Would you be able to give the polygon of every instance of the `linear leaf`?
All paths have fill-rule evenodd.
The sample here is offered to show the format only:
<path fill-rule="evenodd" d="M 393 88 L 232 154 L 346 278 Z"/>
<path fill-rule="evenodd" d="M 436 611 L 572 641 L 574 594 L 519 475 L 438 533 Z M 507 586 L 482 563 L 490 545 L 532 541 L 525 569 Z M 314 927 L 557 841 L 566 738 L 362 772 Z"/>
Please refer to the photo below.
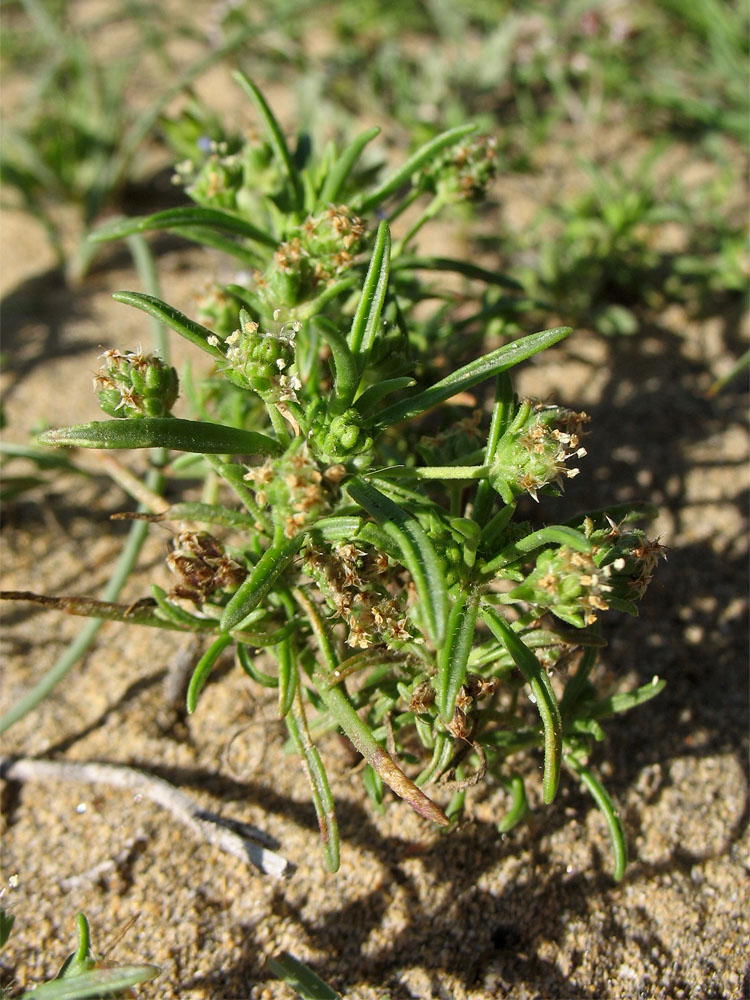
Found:
<path fill-rule="evenodd" d="M 593 772 L 578 759 L 575 753 L 566 753 L 564 760 L 566 765 L 579 779 L 589 792 L 602 813 L 607 824 L 612 844 L 614 857 L 614 867 L 613 876 L 616 881 L 621 881 L 627 866 L 627 844 L 625 831 L 620 815 L 607 791 Z"/>
<path fill-rule="evenodd" d="M 209 354 L 215 359 L 225 361 L 225 356 L 219 347 L 209 342 L 209 338 L 215 336 L 212 331 L 186 316 L 178 310 L 154 296 L 132 291 L 118 291 L 112 295 L 116 301 L 132 306 L 145 312 L 165 324 L 173 330 Z"/>
<path fill-rule="evenodd" d="M 194 670 L 188 687 L 186 703 L 188 713 L 192 714 L 196 709 L 198 697 L 209 675 L 222 653 L 232 642 L 232 636 L 222 632 L 215 640 L 200 659 Z"/>
<path fill-rule="evenodd" d="M 335 370 L 334 385 L 334 394 L 330 404 L 331 412 L 341 412 L 350 406 L 357 388 L 358 380 L 358 371 L 355 359 L 349 347 L 346 337 L 341 334 L 335 325 L 324 317 L 319 316 L 314 319 L 315 326 L 331 350 Z"/>
<path fill-rule="evenodd" d="M 294 195 L 294 206 L 297 211 L 301 210 L 303 203 L 303 193 L 298 174 L 294 167 L 291 156 L 280 126 L 278 122 L 258 87 L 249 79 L 237 70 L 231 74 L 235 80 L 254 104 L 264 121 L 272 147 L 280 166 L 286 174 Z"/>
<path fill-rule="evenodd" d="M 355 401 L 355 407 L 362 416 L 367 416 L 386 395 L 404 388 L 408 388 L 416 384 L 415 379 L 409 376 L 403 376 L 381 381 L 368 387 Z"/>
<path fill-rule="evenodd" d="M 337 200 L 356 162 L 366 145 L 379 134 L 380 128 L 376 126 L 361 133 L 346 147 L 339 158 L 332 164 L 319 195 L 316 208 L 319 211 Z"/>
<path fill-rule="evenodd" d="M 385 427 L 410 418 L 435 406 L 456 394 L 470 388 L 489 377 L 506 370 L 560 341 L 573 331 L 568 327 L 559 327 L 527 336 L 502 347 L 464 366 L 420 393 L 386 408 L 380 415 L 378 426 Z"/>
<path fill-rule="evenodd" d="M 349 347 L 354 355 L 366 355 L 371 348 L 378 326 L 387 288 L 389 274 L 391 242 L 390 230 L 387 222 L 383 220 L 379 225 L 370 263 L 355 316 L 348 337 Z"/>
<path fill-rule="evenodd" d="M 303 543 L 305 535 L 299 534 L 290 540 L 284 539 L 268 548 L 250 574 L 237 590 L 225 608 L 219 626 L 222 631 L 228 631 L 236 627 L 255 609 L 274 583 L 286 569 Z"/>
<path fill-rule="evenodd" d="M 277 247 L 278 241 L 274 236 L 255 226 L 239 215 L 205 206 L 189 205 L 157 212 L 150 215 L 121 219 L 105 223 L 92 232 L 89 238 L 94 242 L 102 242 L 152 230 L 165 230 L 196 226 L 204 226 L 238 234 L 269 247 Z"/>
<path fill-rule="evenodd" d="M 497 610 L 486 604 L 481 608 L 481 616 L 497 639 L 504 644 L 532 691 L 544 728 L 544 767 L 543 790 L 544 803 L 549 804 L 554 799 L 559 782 L 562 750 L 562 722 L 558 702 L 546 672 L 533 652 L 527 647 L 505 619 Z"/>
<path fill-rule="evenodd" d="M 470 594 L 462 591 L 454 602 L 447 624 L 447 638 L 439 657 L 436 682 L 437 706 L 443 719 L 450 721 L 453 717 L 458 693 L 465 680 L 469 655 L 471 651 L 475 629 L 479 597 L 477 591 Z"/>
<path fill-rule="evenodd" d="M 156 977 L 161 971 L 158 967 L 151 965 L 123 965 L 110 968 L 94 968 L 74 976 L 48 981 L 23 994 L 21 1000 L 90 1000 L 109 995 L 121 995 L 131 987 Z"/>
<path fill-rule="evenodd" d="M 278 454 L 282 448 L 275 440 L 261 433 L 213 423 L 175 418 L 144 418 L 140 419 L 116 419 L 49 430 L 40 436 L 40 441 L 50 445 L 110 449 L 164 448 L 179 451 L 207 454 Z"/>
<path fill-rule="evenodd" d="M 341 1000 L 340 995 L 321 979 L 306 965 L 288 953 L 283 953 L 268 961 L 268 965 L 275 975 L 296 991 L 302 1000 Z"/>
<path fill-rule="evenodd" d="M 476 124 L 465 124 L 443 133 L 421 147 L 399 168 L 387 178 L 373 191 L 368 195 L 358 200 L 354 198 L 352 206 L 355 211 L 365 213 L 370 211 L 376 207 L 403 185 L 411 181 L 412 175 L 438 153 L 477 129 Z"/>
<path fill-rule="evenodd" d="M 530 534 L 508 545 L 490 561 L 482 567 L 482 573 L 493 573 L 504 566 L 514 561 L 519 557 L 547 544 L 553 544 L 564 545 L 578 552 L 590 553 L 594 544 L 580 532 L 564 525 L 549 525 Z"/>
<path fill-rule="evenodd" d="M 487 284 L 500 286 L 515 290 L 522 290 L 523 286 L 516 280 L 504 274 L 486 269 L 467 261 L 449 258 L 434 256 L 403 255 L 395 258 L 392 264 L 392 272 L 421 269 L 428 271 L 446 271 L 460 274 L 468 278 L 482 281 Z"/>
<path fill-rule="evenodd" d="M 364 479 L 357 478 L 346 484 L 345 488 L 349 495 L 375 519 L 398 545 L 405 565 L 412 576 L 423 610 L 428 633 L 436 648 L 441 648 L 444 640 L 448 601 L 444 578 L 444 569 L 430 540 L 418 522 L 409 514 Z"/>
<path fill-rule="evenodd" d="M 338 870 L 340 862 L 338 827 L 335 812 L 335 807 L 325 769 L 319 753 L 311 739 L 306 720 L 300 689 L 298 684 L 291 711 L 286 714 L 285 721 L 290 736 L 302 760 L 308 777 L 326 859 L 327 866 L 332 873 Z"/>

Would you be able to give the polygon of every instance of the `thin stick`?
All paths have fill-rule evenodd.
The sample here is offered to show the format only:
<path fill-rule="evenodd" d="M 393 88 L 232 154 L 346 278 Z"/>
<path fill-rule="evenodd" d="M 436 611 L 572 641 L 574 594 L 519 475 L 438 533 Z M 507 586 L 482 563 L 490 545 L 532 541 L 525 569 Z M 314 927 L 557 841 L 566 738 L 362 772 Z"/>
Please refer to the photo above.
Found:
<path fill-rule="evenodd" d="M 228 828 L 226 819 L 203 809 L 187 795 L 167 782 L 142 771 L 122 765 L 92 762 L 82 763 L 2 756 L 0 760 L 0 776 L 6 780 L 19 781 L 36 780 L 80 782 L 90 784 L 103 784 L 128 789 L 149 799 L 164 808 L 198 837 L 245 862 L 256 866 L 262 873 L 281 878 L 290 873 L 292 866 L 285 858 L 259 843 Z M 241 824 L 260 841 L 268 841 L 268 836 L 257 828 Z"/>

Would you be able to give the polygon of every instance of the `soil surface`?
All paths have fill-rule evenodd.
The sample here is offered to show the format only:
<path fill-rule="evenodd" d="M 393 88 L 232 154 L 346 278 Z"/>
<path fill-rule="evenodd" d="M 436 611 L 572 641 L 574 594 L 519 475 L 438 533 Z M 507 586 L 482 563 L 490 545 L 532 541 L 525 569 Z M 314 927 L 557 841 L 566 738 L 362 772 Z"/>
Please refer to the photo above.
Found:
<path fill-rule="evenodd" d="M 111 962 L 155 962 L 162 974 L 137 995 L 186 1000 L 293 997 L 270 973 L 265 959 L 288 949 L 349 998 L 484 1000 L 494 997 L 736 997 L 749 995 L 747 551 L 747 392 L 744 378 L 708 399 L 708 387 L 742 352 L 748 324 L 738 308 L 700 320 L 675 307 L 648 318 L 633 337 L 608 340 L 586 329 L 517 372 L 518 390 L 587 410 L 592 417 L 587 460 L 564 500 L 565 513 L 636 497 L 656 502 L 662 511 L 651 529 L 669 549 L 637 619 L 613 616 L 604 626 L 609 644 L 600 667 L 606 685 L 621 690 L 660 676 L 668 685 L 657 699 L 606 726 L 607 738 L 591 759 L 618 803 L 627 829 L 631 860 L 623 881 L 613 884 L 607 828 L 590 799 L 568 776 L 553 806 L 542 807 L 537 758 L 529 760 L 533 808 L 528 821 L 505 837 L 496 832 L 508 800 L 503 789 L 483 785 L 469 793 L 466 822 L 446 837 L 398 800 L 381 817 L 370 804 L 347 749 L 335 735 L 322 740 L 342 834 L 342 866 L 335 877 L 325 872 L 305 777 L 294 758 L 286 757 L 273 702 L 238 670 L 216 671 L 193 718 L 176 717 L 165 699 L 165 678 L 180 657 L 200 655 L 183 635 L 105 623 L 91 652 L 44 703 L 2 737 L 2 754 L 127 763 L 178 785 L 208 811 L 262 828 L 296 869 L 282 882 L 199 840 L 149 799 L 115 788 L 41 781 L 5 782 L 2 788 L 2 885 L 18 876 L 4 900 L 17 917 L 0 969 L 11 997 L 54 973 L 74 944 L 75 913 L 86 912 L 100 952 L 136 914 L 139 919 L 106 956 Z M 100 418 L 90 379 L 102 349 L 149 343 L 146 318 L 111 299 L 112 291 L 138 286 L 123 249 L 108 250 L 80 289 L 68 289 L 53 265 L 41 233 L 26 216 L 6 213 L 3 230 L 3 334 L 6 440 L 23 442 L 37 428 Z M 133 505 L 90 456 L 88 477 L 47 472 L 46 483 L 6 507 L 2 536 L 3 587 L 47 593 L 101 594 L 128 528 L 108 517 Z M 18 603 L 4 606 L 2 712 L 39 681 L 83 625 L 81 620 Z M 207 278 L 226 274 L 227 264 L 206 252 L 163 238 L 155 243 L 164 298 L 189 314 Z M 155 527 L 123 599 L 146 596 L 150 580 L 169 587 L 164 560 L 167 532 Z"/>

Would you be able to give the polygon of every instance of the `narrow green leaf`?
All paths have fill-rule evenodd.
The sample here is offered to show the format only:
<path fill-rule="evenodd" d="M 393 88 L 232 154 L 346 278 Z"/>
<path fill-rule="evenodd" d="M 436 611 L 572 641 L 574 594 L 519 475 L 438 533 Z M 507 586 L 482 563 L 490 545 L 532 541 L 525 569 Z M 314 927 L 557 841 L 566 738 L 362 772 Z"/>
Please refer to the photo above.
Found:
<path fill-rule="evenodd" d="M 515 290 L 522 290 L 523 286 L 516 280 L 499 272 L 490 271 L 470 262 L 448 258 L 433 256 L 403 255 L 394 259 L 392 265 L 392 272 L 407 270 L 424 270 L 434 272 L 446 271 L 460 274 L 467 278 L 482 281 L 490 285 L 494 285 Z"/>
<path fill-rule="evenodd" d="M 108 968 L 96 968 L 65 979 L 57 979 L 42 984 L 22 995 L 21 1000 L 93 1000 L 110 995 L 122 995 L 125 990 L 156 977 L 161 971 L 157 966 L 145 965 L 125 965 Z"/>
<path fill-rule="evenodd" d="M 464 366 L 420 393 L 385 409 L 379 416 L 378 427 L 386 427 L 417 415 L 435 406 L 456 394 L 467 390 L 485 379 L 508 369 L 565 338 L 573 331 L 568 327 L 560 327 L 527 336 L 502 347 Z"/>
<path fill-rule="evenodd" d="M 577 552 L 590 553 L 594 545 L 581 532 L 564 525 L 549 525 L 511 543 L 482 567 L 482 573 L 493 574 L 499 569 L 514 561 L 522 555 L 527 554 L 544 545 L 554 544 L 567 546 Z"/>
<path fill-rule="evenodd" d="M 177 627 L 197 631 L 205 629 L 206 621 L 191 614 L 183 608 L 170 602 L 164 589 L 152 583 L 151 590 L 154 599 L 166 618 Z"/>
<path fill-rule="evenodd" d="M 293 192 L 295 210 L 300 211 L 303 205 L 303 192 L 298 174 L 294 167 L 291 156 L 280 126 L 278 122 L 258 87 L 239 71 L 235 71 L 231 74 L 235 80 L 254 104 L 264 121 L 270 142 L 280 166 L 286 175 Z"/>
<path fill-rule="evenodd" d="M 268 965 L 275 975 L 297 992 L 302 1000 L 341 1000 L 340 995 L 321 979 L 307 966 L 288 953 L 283 953 L 273 959 L 268 958 Z"/>
<path fill-rule="evenodd" d="M 339 837 L 334 802 L 328 781 L 326 772 L 318 751 L 311 739 L 306 720 L 299 685 L 298 686 L 291 710 L 285 717 L 286 726 L 292 740 L 301 758 L 309 780 L 313 802 L 315 808 L 328 869 L 332 872 L 336 872 L 340 864 Z"/>
<path fill-rule="evenodd" d="M 164 618 L 155 612 L 153 601 L 149 599 L 128 604 L 94 599 L 86 597 L 41 595 L 28 591 L 0 591 L 0 600 L 25 601 L 76 616 L 107 620 L 149 627 L 182 631 L 215 630 L 215 623 L 208 620 L 195 619 L 190 625 L 178 623 L 175 618 Z"/>
<path fill-rule="evenodd" d="M 658 695 L 666 687 L 666 681 L 655 676 L 650 682 L 637 688 L 633 691 L 618 693 L 601 700 L 586 705 L 585 709 L 586 715 L 594 719 L 605 718 L 616 714 L 620 714 L 647 702 Z"/>
<path fill-rule="evenodd" d="M 524 778 L 519 774 L 515 773 L 506 778 L 501 779 L 502 784 L 511 793 L 511 806 L 498 825 L 498 831 L 503 834 L 508 832 L 520 822 L 528 811 L 528 802 L 526 794 Z"/>
<path fill-rule="evenodd" d="M 428 633 L 436 648 L 441 648 L 444 640 L 448 601 L 444 578 L 444 569 L 429 538 L 415 519 L 364 479 L 358 477 L 345 485 L 346 492 L 377 521 L 398 545 L 405 565 L 412 577 L 421 603 L 420 609 L 424 614 Z"/>
<path fill-rule="evenodd" d="M 616 881 L 621 881 L 627 866 L 627 843 L 625 831 L 619 812 L 609 794 L 599 780 L 588 767 L 581 762 L 575 753 L 566 753 L 564 760 L 566 766 L 574 773 L 589 792 L 602 813 L 607 824 L 612 844 L 614 859 L 614 867 L 613 876 Z"/>
<path fill-rule="evenodd" d="M 278 662 L 278 679 L 279 683 L 278 694 L 279 718 L 285 718 L 292 706 L 298 683 L 298 672 L 292 639 L 288 637 L 279 644 L 277 652 Z"/>
<path fill-rule="evenodd" d="M 469 655 L 471 651 L 475 629 L 479 598 L 478 592 L 468 593 L 461 591 L 455 601 L 448 619 L 446 641 L 441 651 L 438 662 L 438 671 L 435 685 L 437 706 L 443 719 L 450 721 L 453 717 L 458 693 L 465 680 Z"/>
<path fill-rule="evenodd" d="M 441 808 L 428 797 L 410 780 L 376 739 L 366 723 L 361 719 L 345 693 L 343 681 L 340 685 L 336 676 L 339 665 L 328 628 L 318 609 L 301 588 L 295 588 L 294 595 L 309 621 L 324 661 L 324 667 L 313 675 L 317 693 L 334 719 L 367 762 L 382 778 L 387 785 L 410 805 L 419 815 L 441 825 L 448 825 L 448 820 Z"/>
<path fill-rule="evenodd" d="M 309 530 L 314 539 L 319 539 L 329 542 L 349 541 L 357 534 L 363 523 L 362 518 L 355 516 L 331 516 L 333 517 L 322 518 L 310 526 Z"/>
<path fill-rule="evenodd" d="M 260 670 L 254 663 L 254 655 L 245 645 L 239 644 L 237 647 L 237 657 L 240 665 L 246 674 L 263 687 L 273 688 L 277 688 L 279 684 L 278 676 L 272 675 Z"/>
<path fill-rule="evenodd" d="M 481 616 L 497 639 L 504 644 L 531 689 L 544 727 L 544 764 L 543 795 L 546 805 L 553 801 L 559 782 L 562 747 L 562 721 L 556 696 L 546 672 L 535 655 L 523 642 L 500 613 L 489 605 L 483 604 L 481 611 Z"/>
<path fill-rule="evenodd" d="M 39 440 L 49 445 L 110 449 L 164 448 L 172 450 L 206 454 L 226 454 L 239 455 L 266 454 L 277 455 L 282 449 L 274 439 L 260 433 L 214 423 L 168 418 L 116 419 L 50 430 L 42 434 Z"/>
<path fill-rule="evenodd" d="M 390 263 L 391 238 L 388 224 L 384 219 L 379 225 L 371 259 L 359 302 L 348 337 L 349 348 L 354 356 L 366 356 L 371 348 L 377 331 L 388 283 Z"/>
<path fill-rule="evenodd" d="M 406 162 L 387 178 L 371 193 L 359 199 L 353 199 L 352 206 L 356 212 L 366 213 L 377 207 L 388 197 L 404 185 L 410 182 L 414 173 L 431 160 L 441 151 L 477 129 L 476 124 L 465 124 L 443 133 L 434 138 L 418 149 Z"/>
<path fill-rule="evenodd" d="M 370 386 L 355 400 L 355 407 L 362 416 L 368 416 L 386 395 L 404 388 L 408 388 L 416 384 L 416 380 L 408 375 L 390 379 L 386 379 Z"/>
<path fill-rule="evenodd" d="M 350 406 L 355 394 L 359 379 L 358 371 L 355 359 L 348 345 L 346 337 L 340 333 L 336 326 L 332 322 L 321 316 L 316 316 L 313 323 L 331 349 L 334 366 L 334 391 L 329 406 L 331 412 L 336 413 L 341 412 Z"/>
<path fill-rule="evenodd" d="M 344 186 L 356 162 L 364 149 L 380 132 L 380 127 L 373 127 L 359 134 L 346 148 L 338 159 L 332 165 L 327 175 L 317 201 L 316 210 L 320 211 L 328 205 L 337 201 Z"/>
<path fill-rule="evenodd" d="M 113 294 L 113 298 L 119 302 L 130 305 L 145 312 L 155 318 L 210 355 L 216 360 L 226 361 L 225 356 L 219 347 L 209 342 L 209 338 L 215 336 L 212 331 L 186 316 L 178 310 L 152 295 L 131 291 L 120 291 Z"/>
<path fill-rule="evenodd" d="M 195 711 L 198 697 L 210 673 L 221 654 L 233 641 L 230 635 L 222 632 L 216 639 L 201 658 L 196 666 L 189 683 L 186 702 L 187 706 L 187 711 L 190 715 Z"/>
<path fill-rule="evenodd" d="M 89 239 L 97 243 L 121 238 L 134 234 L 154 230 L 166 230 L 197 226 L 205 226 L 237 234 L 274 249 L 279 243 L 272 235 L 255 226 L 239 215 L 218 209 L 194 205 L 189 205 L 161 211 L 147 216 L 119 219 L 102 224 L 90 234 Z"/>
<path fill-rule="evenodd" d="M 250 574 L 237 590 L 225 608 L 219 626 L 222 631 L 227 632 L 241 625 L 243 621 L 259 604 L 271 587 L 287 568 L 304 541 L 305 535 L 299 534 L 290 540 L 285 539 L 271 546 L 263 555 Z"/>
<path fill-rule="evenodd" d="M 188 241 L 195 243 L 204 248 L 214 249 L 233 257 L 244 267 L 264 269 L 268 251 L 262 252 L 242 241 L 217 229 L 213 229 L 205 226 L 182 226 L 178 231 L 180 237 Z"/>
<path fill-rule="evenodd" d="M 155 515 L 149 518 L 156 521 L 185 520 L 209 524 L 218 524 L 223 526 L 240 530 L 254 530 L 257 519 L 241 511 L 222 506 L 198 502 L 185 502 L 172 505 L 164 515 Z"/>

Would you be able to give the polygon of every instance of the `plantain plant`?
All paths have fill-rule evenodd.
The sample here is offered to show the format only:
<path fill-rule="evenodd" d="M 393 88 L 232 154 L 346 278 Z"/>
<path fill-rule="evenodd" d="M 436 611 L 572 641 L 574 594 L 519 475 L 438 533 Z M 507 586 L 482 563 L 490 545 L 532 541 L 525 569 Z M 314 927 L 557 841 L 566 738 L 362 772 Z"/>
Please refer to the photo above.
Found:
<path fill-rule="evenodd" d="M 316 159 L 301 141 L 292 153 L 277 122 L 254 83 L 238 78 L 265 123 L 266 139 L 198 142 L 195 159 L 177 170 L 195 204 L 144 218 L 112 222 L 95 236 L 107 240 L 163 227 L 233 255 L 245 272 L 232 283 L 207 290 L 195 321 L 154 296 L 124 291 L 114 297 L 152 315 L 202 350 L 213 368 L 204 380 L 182 376 L 191 419 L 172 415 L 180 387 L 176 371 L 153 354 L 109 349 L 97 378 L 98 397 L 109 419 L 46 432 L 46 444 L 105 449 L 164 449 L 176 454 L 166 472 L 188 468 L 204 480 L 203 500 L 167 504 L 142 484 L 135 492 L 152 512 L 133 516 L 178 526 L 167 562 L 174 582 L 129 605 L 82 598 L 9 593 L 72 613 L 205 636 L 206 645 L 189 682 L 186 708 L 193 713 L 215 663 L 231 647 L 237 664 L 256 684 L 277 690 L 279 713 L 307 772 L 329 869 L 339 866 L 339 844 L 333 798 L 316 740 L 328 730 L 343 732 L 364 758 L 364 786 L 380 810 L 388 787 L 426 819 L 446 828 L 460 816 L 468 788 L 485 780 L 505 787 L 511 803 L 497 824 L 503 833 L 522 819 L 527 807 L 525 781 L 512 759 L 525 750 L 543 754 L 542 800 L 553 802 L 564 767 L 589 790 L 609 825 L 618 879 L 626 866 L 625 834 L 616 807 L 587 762 L 593 744 L 603 738 L 602 721 L 652 698 L 663 686 L 657 679 L 629 693 L 601 694 L 594 685 L 600 614 L 611 609 L 634 615 L 661 551 L 633 522 L 642 510 L 614 506 L 557 524 L 532 525 L 519 514 L 520 499 L 558 493 L 584 456 L 585 414 L 515 396 L 509 372 L 515 365 L 562 341 L 572 330 L 563 326 L 515 339 L 477 356 L 488 322 L 514 315 L 513 281 L 464 261 L 413 252 L 415 234 L 445 206 L 480 195 L 494 168 L 493 144 L 467 126 L 439 135 L 383 180 L 359 163 L 376 130 L 365 131 L 341 151 L 331 145 Z M 492 387 L 484 408 L 475 405 L 487 383 Z M 399 217 L 414 205 L 409 226 Z"/>

